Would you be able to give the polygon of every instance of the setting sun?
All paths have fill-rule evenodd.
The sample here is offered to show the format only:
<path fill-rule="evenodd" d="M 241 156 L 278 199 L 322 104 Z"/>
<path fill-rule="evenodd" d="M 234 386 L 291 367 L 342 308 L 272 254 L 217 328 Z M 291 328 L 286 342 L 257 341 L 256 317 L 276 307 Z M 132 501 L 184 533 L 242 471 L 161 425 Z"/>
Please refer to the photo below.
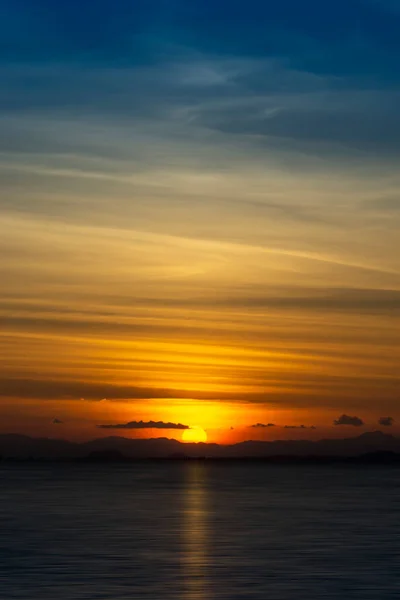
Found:
<path fill-rule="evenodd" d="M 185 430 L 182 435 L 182 442 L 193 442 L 197 443 L 202 442 L 207 442 L 207 434 L 205 430 L 197 426 L 195 426 Z"/>

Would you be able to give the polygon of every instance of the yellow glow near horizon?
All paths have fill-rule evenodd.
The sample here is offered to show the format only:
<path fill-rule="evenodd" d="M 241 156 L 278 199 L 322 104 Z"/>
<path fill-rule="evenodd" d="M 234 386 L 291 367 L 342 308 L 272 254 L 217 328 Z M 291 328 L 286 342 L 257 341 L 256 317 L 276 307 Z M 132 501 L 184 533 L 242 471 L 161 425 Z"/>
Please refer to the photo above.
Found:
<path fill-rule="evenodd" d="M 198 426 L 194 426 L 189 429 L 184 430 L 182 437 L 182 441 L 187 443 L 192 442 L 192 443 L 207 442 L 207 434 L 205 430 Z"/>

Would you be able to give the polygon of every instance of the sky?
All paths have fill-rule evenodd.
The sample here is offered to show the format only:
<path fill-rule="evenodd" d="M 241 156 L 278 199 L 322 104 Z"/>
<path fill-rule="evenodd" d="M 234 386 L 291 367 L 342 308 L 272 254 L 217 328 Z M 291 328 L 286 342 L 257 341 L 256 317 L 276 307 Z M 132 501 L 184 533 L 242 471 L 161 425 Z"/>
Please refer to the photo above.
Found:
<path fill-rule="evenodd" d="M 0 433 L 13 432 L 81 440 L 106 435 L 181 437 L 188 427 L 206 431 L 209 441 L 228 443 L 247 439 L 346 436 L 382 427 L 395 433 L 399 410 L 400 300 L 400 173 L 400 70 L 400 4 L 399 0 L 272 1 L 182 0 L 69 0 L 0 0 L 0 280 Z"/>

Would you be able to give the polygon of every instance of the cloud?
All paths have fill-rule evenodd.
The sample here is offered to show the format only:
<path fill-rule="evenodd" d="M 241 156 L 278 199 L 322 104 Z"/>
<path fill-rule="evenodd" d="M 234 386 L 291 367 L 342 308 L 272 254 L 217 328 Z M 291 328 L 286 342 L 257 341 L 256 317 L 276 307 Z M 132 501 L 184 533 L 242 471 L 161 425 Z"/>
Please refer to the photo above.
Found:
<path fill-rule="evenodd" d="M 378 421 L 379 424 L 383 426 L 389 427 L 393 425 L 394 423 L 394 418 L 392 417 L 381 417 Z"/>
<path fill-rule="evenodd" d="M 255 108 L 253 116 L 249 118 L 249 107 L 237 107 L 229 112 L 228 107 L 221 107 L 220 111 L 202 115 L 202 122 L 224 133 L 233 133 L 237 135 L 257 135 L 264 138 L 266 144 L 271 145 L 270 138 L 277 140 L 291 140 L 292 146 L 296 144 L 300 145 L 309 151 L 316 151 L 318 145 L 326 143 L 333 152 L 337 144 L 341 144 L 349 150 L 362 150 L 372 152 L 374 142 L 381 151 L 398 153 L 400 149 L 398 141 L 400 122 L 395 112 L 395 106 L 398 98 L 396 93 L 360 91 L 355 92 L 339 91 L 332 89 L 324 94 L 317 93 L 312 89 L 304 95 L 296 94 L 278 97 L 275 102 L 279 109 L 270 118 L 266 118 L 262 110 Z M 366 128 L 368 121 L 371 126 Z M 264 105 L 268 102 L 265 98 Z"/>
<path fill-rule="evenodd" d="M 285 425 L 284 428 L 287 429 L 310 429 L 314 430 L 317 428 L 313 425 L 314 426 L 306 426 L 302 424 L 302 425 L 297 426 L 295 425 Z"/>
<path fill-rule="evenodd" d="M 55 381 L 51 379 L 45 380 L 26 378 L 0 378 L 1 392 L 3 396 L 12 397 L 25 397 L 41 399 L 79 399 L 87 401 L 139 400 L 146 399 L 169 398 L 173 399 L 177 398 L 190 399 L 194 396 L 199 399 L 213 400 L 221 398 L 219 393 L 184 390 L 169 388 L 142 387 L 133 385 L 115 385 L 111 383 L 96 383 L 80 381 Z M 221 395 L 228 400 L 235 398 L 235 394 Z"/>
<path fill-rule="evenodd" d="M 75 402 L 82 398 L 87 402 L 118 402 L 139 403 L 146 399 L 163 399 L 173 401 L 178 399 L 203 401 L 240 402 L 285 406 L 310 407 L 309 391 L 314 390 L 313 400 L 320 406 L 337 408 L 337 395 L 346 394 L 346 404 L 354 410 L 360 410 L 367 397 L 369 402 L 375 402 L 385 394 L 385 399 L 395 409 L 397 400 L 396 391 L 398 387 L 398 377 L 387 377 L 383 384 L 372 374 L 369 378 L 366 374 L 340 377 L 328 373 L 296 372 L 281 374 L 278 369 L 267 372 L 251 373 L 254 391 L 249 392 L 245 390 L 238 392 L 215 390 L 188 390 L 172 388 L 161 388 L 133 385 L 119 385 L 112 382 L 106 383 L 77 380 L 55 379 L 46 374 L 47 379 L 34 379 L 30 377 L 24 377 L 25 373 L 21 373 L 21 378 L 9 378 L 0 376 L 1 396 L 7 398 L 26 398 L 42 400 L 70 400 Z M 275 390 L 267 394 L 264 387 L 273 375 L 276 379 Z M 247 368 L 238 368 L 237 382 L 249 377 Z M 287 390 L 288 385 L 297 391 Z"/>
<path fill-rule="evenodd" d="M 348 425 L 357 427 L 365 425 L 362 419 L 356 416 L 349 416 L 345 414 L 342 414 L 338 419 L 334 420 L 334 424 L 335 426 Z"/>
<path fill-rule="evenodd" d="M 298 426 L 296 425 L 284 425 L 283 428 L 286 429 L 311 429 L 313 430 L 317 428 L 313 425 L 314 426 L 307 426 L 303 424 Z M 265 428 L 276 427 L 276 424 L 272 423 L 262 424 L 264 423 L 258 423 L 250 426 L 248 427 L 253 428 L 257 428 L 261 429 Z"/>
<path fill-rule="evenodd" d="M 69 312 L 53 309 L 56 314 L 43 316 L 43 311 L 50 312 L 51 308 L 40 304 L 33 304 L 31 315 L 26 315 L 24 305 L 0 301 L 0 309 L 14 312 L 3 316 L 2 325 L 6 330 L 55 331 L 71 333 L 89 330 L 104 335 L 117 332 L 121 334 L 128 332 L 133 335 L 150 335 L 161 332 L 167 335 L 176 335 L 182 329 L 170 323 L 155 325 L 151 323 L 129 322 L 130 310 L 147 306 L 157 308 L 209 310 L 215 308 L 232 311 L 237 309 L 261 311 L 267 309 L 283 311 L 326 312 L 338 312 L 372 314 L 387 314 L 400 315 L 400 290 L 370 289 L 351 287 L 331 288 L 325 287 L 323 291 L 318 287 L 283 286 L 276 290 L 261 283 L 260 285 L 246 288 L 244 292 L 233 287 L 217 297 L 202 297 L 198 295 L 166 298 L 148 297 L 129 299 L 129 309 L 123 305 L 124 299 L 120 299 L 119 314 L 121 321 L 117 322 L 113 315 L 94 309 L 86 316 L 83 309 L 76 315 L 72 309 Z M 308 260 L 317 264 L 335 264 L 328 256 L 324 258 L 310 253 L 300 254 L 296 257 L 300 260 Z M 194 324 L 186 327 L 184 332 L 187 336 L 197 335 L 200 329 L 210 335 L 215 334 L 215 329 Z M 263 253 L 279 256 L 295 256 L 288 252 L 264 248 Z M 348 264 L 343 266 L 359 268 L 363 271 L 374 271 L 373 267 L 361 264 Z"/>
<path fill-rule="evenodd" d="M 400 292 L 396 290 L 341 288 L 326 289 L 322 292 L 316 288 L 281 288 L 281 295 L 277 296 L 270 292 L 266 294 L 263 289 L 259 289 L 257 293 L 243 297 L 230 297 L 219 299 L 214 303 L 229 308 L 236 307 L 257 309 L 263 309 L 267 308 L 284 310 L 325 311 L 362 312 L 366 314 L 381 313 L 400 313 Z M 309 256 L 303 256 L 307 259 L 325 262 L 325 258 Z M 348 265 L 364 269 L 364 265 L 352 265 Z M 328 264 L 331 260 L 327 257 L 326 261 Z"/>
<path fill-rule="evenodd" d="M 178 423 L 178 424 L 169 422 L 155 421 L 150 421 L 146 422 L 142 421 L 132 421 L 125 424 L 113 424 L 97 425 L 98 428 L 105 429 L 169 429 L 182 430 L 189 429 L 189 426 Z"/>
<path fill-rule="evenodd" d="M 65 423 L 57 418 L 54 418 L 52 422 L 52 423 L 58 425 L 58 424 L 62 424 Z"/>
<path fill-rule="evenodd" d="M 379 198 L 363 202 L 361 207 L 373 210 L 378 212 L 382 212 L 387 213 L 391 215 L 396 212 L 400 211 L 400 196 L 398 195 L 394 196 L 390 195 L 383 198 Z"/>

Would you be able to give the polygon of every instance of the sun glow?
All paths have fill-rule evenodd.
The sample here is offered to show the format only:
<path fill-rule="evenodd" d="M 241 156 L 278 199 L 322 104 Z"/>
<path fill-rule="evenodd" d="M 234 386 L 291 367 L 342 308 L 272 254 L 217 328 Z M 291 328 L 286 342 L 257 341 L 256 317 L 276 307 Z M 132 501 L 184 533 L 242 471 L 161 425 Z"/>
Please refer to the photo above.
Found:
<path fill-rule="evenodd" d="M 207 441 L 207 434 L 205 430 L 198 426 L 194 426 L 189 429 L 184 430 L 182 437 L 182 442 L 190 442 L 194 443 L 205 442 Z"/>

